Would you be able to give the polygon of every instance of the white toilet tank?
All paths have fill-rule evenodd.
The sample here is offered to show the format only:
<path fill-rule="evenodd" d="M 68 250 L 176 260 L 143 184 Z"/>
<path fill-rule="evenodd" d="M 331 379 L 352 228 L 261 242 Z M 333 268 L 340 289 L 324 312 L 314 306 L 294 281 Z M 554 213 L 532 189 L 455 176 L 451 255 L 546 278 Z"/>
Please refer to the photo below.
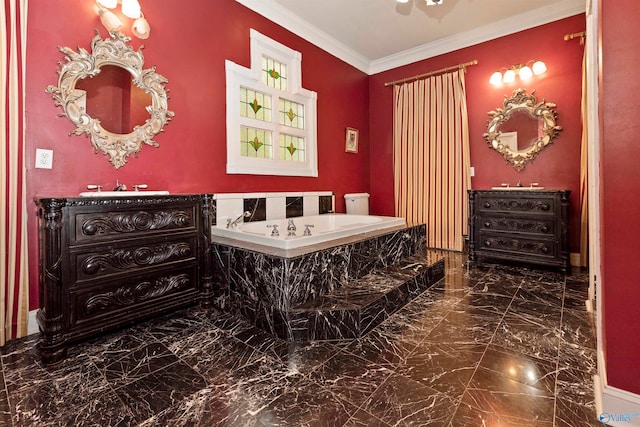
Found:
<path fill-rule="evenodd" d="M 352 194 L 346 194 L 344 195 L 346 207 L 346 214 L 369 215 L 369 193 L 354 193 Z"/>

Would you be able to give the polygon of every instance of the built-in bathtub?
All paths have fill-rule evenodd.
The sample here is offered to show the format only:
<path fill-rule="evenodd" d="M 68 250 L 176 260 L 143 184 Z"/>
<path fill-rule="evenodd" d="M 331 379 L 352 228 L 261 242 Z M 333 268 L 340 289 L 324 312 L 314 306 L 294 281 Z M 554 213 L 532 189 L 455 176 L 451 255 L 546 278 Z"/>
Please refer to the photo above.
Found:
<path fill-rule="evenodd" d="M 212 237 L 217 236 L 279 249 L 297 249 L 323 243 L 328 244 L 332 242 L 340 243 L 344 238 L 365 233 L 394 231 L 406 227 L 405 218 L 379 216 L 336 214 L 326 214 L 322 215 L 306 216 L 277 220 L 240 223 L 234 227 L 227 228 L 226 224 L 221 224 L 212 227 Z M 290 234 L 291 223 L 295 230 Z"/>
<path fill-rule="evenodd" d="M 288 219 L 283 221 L 263 221 L 240 224 L 236 230 L 226 228 L 226 224 L 213 228 L 211 250 L 213 266 L 214 304 L 222 311 L 241 315 L 254 325 L 281 338 L 294 341 L 348 339 L 359 337 L 443 276 L 443 263 L 431 264 L 426 256 L 426 225 L 406 226 L 404 219 L 383 217 L 336 214 L 324 214 L 319 217 L 309 216 L 293 218 L 297 234 L 303 234 L 305 225 L 318 218 L 311 229 L 312 235 L 286 239 Z M 270 234 L 274 223 L 279 223 L 281 238 L 272 238 Z M 303 245 L 287 249 L 275 245 Z M 380 272 L 376 277 L 370 275 L 375 272 Z M 360 283 L 361 279 L 370 284 Z"/>

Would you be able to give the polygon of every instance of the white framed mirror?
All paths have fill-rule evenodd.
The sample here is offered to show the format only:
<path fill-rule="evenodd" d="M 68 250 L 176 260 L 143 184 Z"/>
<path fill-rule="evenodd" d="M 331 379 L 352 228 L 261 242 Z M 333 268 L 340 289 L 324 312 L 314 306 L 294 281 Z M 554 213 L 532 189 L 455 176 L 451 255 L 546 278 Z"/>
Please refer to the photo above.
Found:
<path fill-rule="evenodd" d="M 487 113 L 491 116 L 487 126 L 487 132 L 482 135 L 491 147 L 504 156 L 505 161 L 509 163 L 518 171 L 522 170 L 528 162 L 533 161 L 538 154 L 555 139 L 562 128 L 556 124 L 557 115 L 554 109 L 556 104 L 543 101 L 538 103 L 535 96 L 535 91 L 528 95 L 525 89 L 515 89 L 512 98 L 505 97 L 503 107 Z"/>
<path fill-rule="evenodd" d="M 132 39 L 121 33 L 110 33 L 110 38 L 102 39 L 98 30 L 91 42 L 91 52 L 79 47 L 77 52 L 67 47 L 59 47 L 60 52 L 64 53 L 66 62 L 60 62 L 58 86 L 49 85 L 46 89 L 46 93 L 52 93 L 57 106 L 61 107 L 64 112 L 60 115 L 67 117 L 76 127 L 70 134 L 80 135 L 84 134 L 89 137 L 96 153 L 102 151 L 116 169 L 126 165 L 128 156 L 137 154 L 141 149 L 143 143 L 155 147 L 160 145 L 153 139 L 173 117 L 174 113 L 168 110 L 168 96 L 164 86 L 169 80 L 155 72 L 155 67 L 143 69 L 144 59 L 141 47 L 137 52 L 127 43 Z M 92 111 L 96 104 L 94 97 L 101 90 L 99 82 L 91 82 L 92 78 L 100 75 L 103 69 L 103 76 L 108 74 L 110 83 L 104 85 L 108 91 L 117 90 L 101 97 L 107 100 L 94 111 L 105 111 L 104 105 L 118 100 L 109 108 L 117 113 L 100 116 Z M 114 80 L 122 82 L 113 84 Z"/>

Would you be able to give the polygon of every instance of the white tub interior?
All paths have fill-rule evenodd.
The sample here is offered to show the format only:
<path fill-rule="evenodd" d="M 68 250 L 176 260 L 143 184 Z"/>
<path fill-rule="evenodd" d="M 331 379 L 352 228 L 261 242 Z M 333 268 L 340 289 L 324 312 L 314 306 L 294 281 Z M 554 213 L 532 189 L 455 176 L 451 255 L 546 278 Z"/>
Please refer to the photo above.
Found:
<path fill-rule="evenodd" d="M 227 229 L 224 224 L 212 227 L 212 237 L 218 236 L 283 249 L 295 249 L 319 243 L 323 243 L 357 234 L 369 232 L 396 229 L 407 226 L 404 218 L 394 217 L 336 214 L 325 214 L 323 215 L 305 216 L 286 219 L 241 223 L 235 228 Z M 296 236 L 288 236 L 288 221 L 292 219 L 296 229 Z M 280 235 L 276 237 L 272 236 L 273 225 L 277 226 Z M 310 227 L 311 236 L 303 236 L 306 226 Z"/>

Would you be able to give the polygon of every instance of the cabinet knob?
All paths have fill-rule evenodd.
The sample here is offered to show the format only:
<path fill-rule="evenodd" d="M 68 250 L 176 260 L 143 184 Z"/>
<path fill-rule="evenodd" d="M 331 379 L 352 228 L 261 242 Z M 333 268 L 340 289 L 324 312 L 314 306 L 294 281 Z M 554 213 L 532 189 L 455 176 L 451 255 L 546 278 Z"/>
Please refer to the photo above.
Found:
<path fill-rule="evenodd" d="M 549 229 L 546 225 L 544 227 L 543 225 L 540 229 L 541 231 L 546 233 L 547 231 L 548 233 Z"/>
<path fill-rule="evenodd" d="M 487 221 L 487 222 L 484 223 L 485 228 L 489 228 L 491 227 L 491 223 Z"/>
<path fill-rule="evenodd" d="M 491 246 L 491 242 L 489 241 L 485 241 L 484 244 L 484 246 L 489 247 Z"/>
<path fill-rule="evenodd" d="M 483 207 L 486 208 L 490 208 L 491 206 L 492 205 L 488 202 L 484 202 Z"/>
<path fill-rule="evenodd" d="M 540 250 L 541 252 L 545 254 L 549 253 L 549 248 L 547 246 L 543 246 Z"/>
<path fill-rule="evenodd" d="M 546 211 L 548 211 L 550 209 L 550 205 L 546 203 L 543 203 L 541 206 L 541 210 Z"/>

